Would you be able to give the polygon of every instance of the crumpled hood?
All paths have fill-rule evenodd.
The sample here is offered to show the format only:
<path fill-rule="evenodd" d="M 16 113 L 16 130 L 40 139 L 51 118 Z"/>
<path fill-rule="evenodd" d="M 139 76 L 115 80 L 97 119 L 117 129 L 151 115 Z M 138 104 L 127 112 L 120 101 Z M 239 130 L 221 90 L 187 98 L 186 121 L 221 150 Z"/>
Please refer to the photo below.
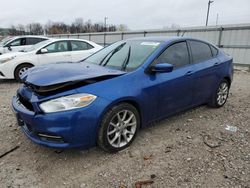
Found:
<path fill-rule="evenodd" d="M 44 87 L 67 84 L 68 83 L 74 83 L 95 78 L 106 76 L 116 76 L 121 75 L 127 73 L 122 71 L 109 69 L 102 66 L 97 65 L 83 62 L 73 63 L 68 62 L 65 62 L 61 63 L 57 63 L 49 64 L 32 68 L 28 70 L 26 74 L 23 75 L 22 80 L 25 84 L 30 85 L 32 85 L 38 87 Z"/>

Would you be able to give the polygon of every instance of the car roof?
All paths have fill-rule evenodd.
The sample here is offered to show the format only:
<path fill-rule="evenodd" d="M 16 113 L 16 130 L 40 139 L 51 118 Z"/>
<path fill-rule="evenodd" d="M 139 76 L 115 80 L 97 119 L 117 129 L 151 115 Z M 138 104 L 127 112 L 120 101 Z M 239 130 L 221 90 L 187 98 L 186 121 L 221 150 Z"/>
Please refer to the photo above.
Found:
<path fill-rule="evenodd" d="M 16 36 L 10 37 L 14 39 L 26 37 L 24 38 L 43 38 L 48 39 L 48 37 L 40 35 L 19 35 L 21 36 Z"/>
<path fill-rule="evenodd" d="M 148 41 L 153 41 L 168 43 L 181 40 L 195 40 L 204 42 L 208 43 L 207 41 L 194 38 L 190 37 L 174 36 L 159 36 L 155 37 L 153 36 L 151 37 L 147 37 L 131 38 L 126 40 L 130 41 L 134 40 L 137 41 L 135 40 Z"/>
<path fill-rule="evenodd" d="M 69 41 L 73 41 L 71 40 L 76 41 L 81 41 L 90 42 L 90 41 L 82 39 L 68 38 L 49 38 L 49 41 L 53 42 L 58 41 L 66 41 L 64 40 Z"/>

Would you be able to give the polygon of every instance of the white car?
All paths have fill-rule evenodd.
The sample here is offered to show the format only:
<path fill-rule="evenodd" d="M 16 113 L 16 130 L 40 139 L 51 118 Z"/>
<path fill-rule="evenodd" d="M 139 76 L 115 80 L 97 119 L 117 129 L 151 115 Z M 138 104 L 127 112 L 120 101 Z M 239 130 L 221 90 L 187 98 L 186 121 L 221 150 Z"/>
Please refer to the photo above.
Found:
<path fill-rule="evenodd" d="M 22 52 L 16 52 L 4 54 L 0 56 L 0 79 L 15 79 L 20 81 L 20 78 L 27 69 L 34 66 L 46 64 L 50 63 L 63 62 L 76 62 L 84 59 L 90 55 L 103 48 L 103 47 L 97 44 L 90 41 L 77 39 L 51 39 L 44 41 L 35 45 L 31 47 L 26 51 Z"/>
<path fill-rule="evenodd" d="M 45 40 L 48 40 L 49 38 L 42 36 L 34 36 L 30 35 L 32 36 L 24 36 L 8 37 L 4 39 L 0 42 L 0 55 L 3 54 L 11 52 L 22 51 L 26 50 L 31 47 L 31 46 L 36 44 Z"/>

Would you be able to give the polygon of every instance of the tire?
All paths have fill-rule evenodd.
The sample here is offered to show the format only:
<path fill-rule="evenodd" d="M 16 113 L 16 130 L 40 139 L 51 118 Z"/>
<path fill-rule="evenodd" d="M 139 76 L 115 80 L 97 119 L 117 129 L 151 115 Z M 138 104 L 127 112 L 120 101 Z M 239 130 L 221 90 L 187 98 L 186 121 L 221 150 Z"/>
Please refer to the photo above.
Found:
<path fill-rule="evenodd" d="M 98 145 L 104 150 L 111 153 L 116 152 L 117 152 L 126 148 L 132 143 L 135 138 L 139 128 L 140 124 L 140 117 L 138 112 L 136 108 L 133 106 L 127 103 L 121 103 L 111 108 L 104 116 L 101 122 L 101 124 L 100 128 L 98 132 Z"/>
<path fill-rule="evenodd" d="M 229 94 L 230 85 L 228 81 L 224 79 L 223 79 L 218 86 L 212 97 L 212 98 L 208 105 L 214 108 L 219 108 L 223 106 L 226 102 Z"/>
<path fill-rule="evenodd" d="M 28 71 L 26 70 L 30 68 L 34 66 L 33 65 L 26 63 L 22 64 L 21 64 L 17 66 L 14 72 L 14 76 L 17 81 L 20 82 L 21 82 L 21 77 L 20 79 L 21 75 L 25 72 L 23 71 Z"/>

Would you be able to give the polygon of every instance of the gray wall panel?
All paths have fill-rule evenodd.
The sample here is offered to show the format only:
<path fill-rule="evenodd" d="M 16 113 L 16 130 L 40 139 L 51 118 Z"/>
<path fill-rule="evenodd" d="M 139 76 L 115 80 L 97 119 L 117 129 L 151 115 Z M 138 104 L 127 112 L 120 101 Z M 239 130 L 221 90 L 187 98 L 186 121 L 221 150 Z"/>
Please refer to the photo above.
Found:
<path fill-rule="evenodd" d="M 89 40 L 89 35 L 91 35 L 90 40 L 99 44 L 103 45 L 107 45 L 113 43 L 122 39 L 135 38 L 133 37 L 156 36 L 178 36 L 176 35 L 183 36 L 181 35 L 202 39 L 208 41 L 216 45 L 221 45 L 218 47 L 223 47 L 223 50 L 234 57 L 234 63 L 250 64 L 250 24 L 246 24 L 244 25 L 232 25 L 222 26 L 214 27 L 216 26 L 204 27 L 195 27 L 189 28 L 171 29 L 159 30 L 137 31 L 116 32 L 98 33 L 84 33 L 68 35 L 52 35 L 49 37 L 64 38 L 77 38 Z"/>

